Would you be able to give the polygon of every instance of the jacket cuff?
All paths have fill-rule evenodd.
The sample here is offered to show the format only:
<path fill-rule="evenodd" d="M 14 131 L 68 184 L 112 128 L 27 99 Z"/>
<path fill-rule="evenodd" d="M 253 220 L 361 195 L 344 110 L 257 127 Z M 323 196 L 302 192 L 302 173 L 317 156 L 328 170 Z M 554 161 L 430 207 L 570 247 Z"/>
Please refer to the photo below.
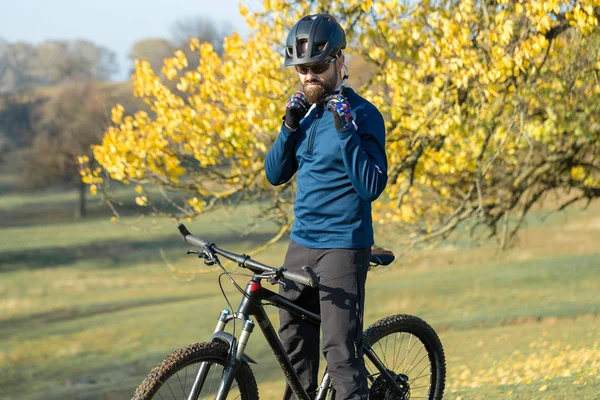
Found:
<path fill-rule="evenodd" d="M 353 125 L 346 129 L 342 130 L 337 130 L 337 132 L 340 138 L 346 138 L 349 136 L 350 136 L 357 131 L 354 125 L 353 123 Z"/>
<path fill-rule="evenodd" d="M 286 126 L 285 122 L 282 122 L 282 123 L 281 127 L 280 132 L 286 135 L 287 136 L 296 131 L 297 129 L 297 128 L 292 130 Z"/>

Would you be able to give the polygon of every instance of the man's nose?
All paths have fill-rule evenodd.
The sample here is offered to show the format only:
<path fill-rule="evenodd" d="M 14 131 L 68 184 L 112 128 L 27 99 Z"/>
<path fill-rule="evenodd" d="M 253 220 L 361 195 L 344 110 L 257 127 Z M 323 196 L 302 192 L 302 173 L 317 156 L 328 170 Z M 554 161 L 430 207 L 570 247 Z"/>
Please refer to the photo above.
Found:
<path fill-rule="evenodd" d="M 305 77 L 306 80 L 311 81 L 315 79 L 316 78 L 316 74 L 314 74 L 312 70 L 309 69 Z"/>

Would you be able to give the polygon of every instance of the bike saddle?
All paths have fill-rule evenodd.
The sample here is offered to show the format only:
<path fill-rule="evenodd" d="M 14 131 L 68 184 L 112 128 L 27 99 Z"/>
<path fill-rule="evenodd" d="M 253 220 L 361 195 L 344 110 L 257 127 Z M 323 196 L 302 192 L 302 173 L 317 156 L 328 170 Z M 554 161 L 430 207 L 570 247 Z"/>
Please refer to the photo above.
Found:
<path fill-rule="evenodd" d="M 374 248 L 371 253 L 370 262 L 374 266 L 378 266 L 380 265 L 385 266 L 390 264 L 395 260 L 395 255 L 391 251 L 380 248 Z"/>

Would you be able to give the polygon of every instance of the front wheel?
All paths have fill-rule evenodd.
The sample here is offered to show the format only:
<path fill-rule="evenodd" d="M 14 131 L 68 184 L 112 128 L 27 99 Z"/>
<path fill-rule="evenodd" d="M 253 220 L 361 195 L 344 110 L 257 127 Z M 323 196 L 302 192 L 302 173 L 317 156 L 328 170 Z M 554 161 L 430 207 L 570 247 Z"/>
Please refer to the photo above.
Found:
<path fill-rule="evenodd" d="M 399 314 L 381 319 L 370 326 L 363 334 L 363 343 L 372 350 L 376 358 L 385 368 L 397 384 L 395 388 L 390 386 L 389 380 L 384 377 L 373 361 L 365 356 L 365 363 L 368 371 L 369 387 L 369 400 L 395 400 L 424 399 L 435 400 L 442 399 L 444 389 L 446 369 L 444 352 L 440 341 L 436 333 L 425 321 L 413 316 Z"/>
<path fill-rule="evenodd" d="M 132 400 L 166 399 L 188 399 L 198 372 L 203 364 L 207 371 L 205 378 L 195 399 L 214 399 L 220 385 L 222 376 L 227 362 L 229 345 L 218 341 L 208 343 L 197 343 L 175 351 L 155 367 L 135 391 Z M 227 399 L 258 400 L 258 391 L 255 379 L 251 370 L 247 364 L 243 363 L 239 369 Z"/>

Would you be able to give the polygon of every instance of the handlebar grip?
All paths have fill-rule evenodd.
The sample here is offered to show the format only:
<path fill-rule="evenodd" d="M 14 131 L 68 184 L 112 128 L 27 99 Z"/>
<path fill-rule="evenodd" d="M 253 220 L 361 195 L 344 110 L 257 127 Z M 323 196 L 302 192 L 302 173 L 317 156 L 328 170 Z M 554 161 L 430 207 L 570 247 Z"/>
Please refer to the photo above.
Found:
<path fill-rule="evenodd" d="M 193 245 L 200 247 L 204 247 L 208 242 L 207 242 L 192 235 L 189 231 L 185 226 L 184 224 L 178 224 L 178 228 L 182 236 L 183 240 Z"/>
<path fill-rule="evenodd" d="M 318 288 L 318 278 L 312 269 L 307 266 L 301 268 L 308 274 L 303 274 L 292 272 L 285 270 L 282 274 L 284 278 L 288 279 L 300 284 L 314 288 Z"/>

